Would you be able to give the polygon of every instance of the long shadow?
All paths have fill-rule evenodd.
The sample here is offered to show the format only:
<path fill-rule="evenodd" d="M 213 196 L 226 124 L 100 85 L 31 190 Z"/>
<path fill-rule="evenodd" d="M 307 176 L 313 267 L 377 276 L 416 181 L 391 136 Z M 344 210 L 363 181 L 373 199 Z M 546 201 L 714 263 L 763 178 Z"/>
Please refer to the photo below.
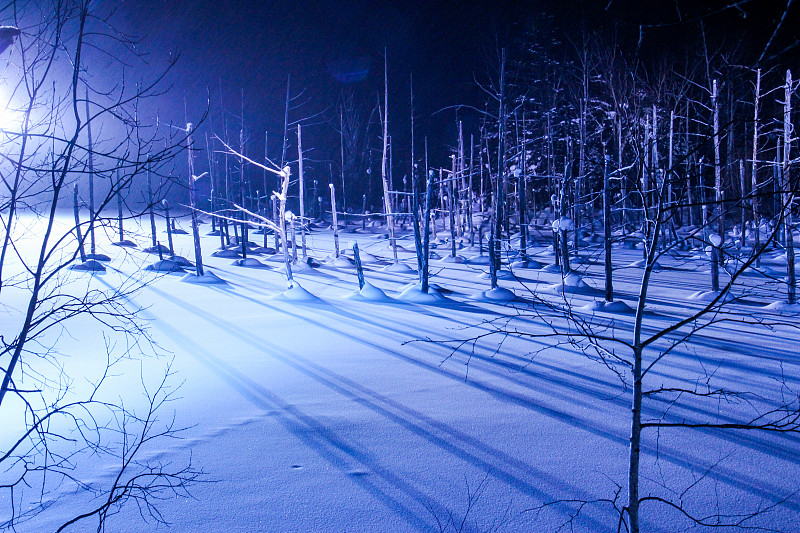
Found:
<path fill-rule="evenodd" d="M 651 372 L 651 377 L 661 377 L 678 383 L 682 383 L 690 389 L 697 384 L 697 380 L 674 371 L 681 370 L 692 372 L 696 376 L 700 376 L 697 364 L 701 363 L 716 370 L 723 369 L 740 371 L 745 375 L 756 375 L 779 378 L 780 372 L 765 372 L 763 368 L 715 358 L 711 356 L 704 356 L 676 351 L 664 364 Z M 477 352 L 470 354 L 471 358 L 481 361 L 489 361 L 512 370 L 561 386 L 566 389 L 607 401 L 612 401 L 621 407 L 626 407 L 625 403 L 619 396 L 619 386 L 609 385 L 610 392 L 604 397 L 599 390 L 576 385 L 574 379 L 586 379 L 597 385 L 597 378 L 585 377 L 533 359 L 526 361 L 526 366 L 542 366 L 547 368 L 548 372 L 539 374 L 510 364 L 505 364 L 493 357 L 486 357 Z M 738 444 L 743 444 L 761 452 L 767 452 L 776 457 L 796 463 L 795 453 L 783 447 L 767 447 L 762 440 L 729 432 L 716 433 L 722 439 Z M 723 415 L 699 406 L 684 403 L 676 405 L 675 409 L 699 417 L 694 420 L 684 420 L 688 422 L 700 422 L 708 420 L 730 423 L 740 423 L 742 418 L 736 418 L 733 414 Z M 644 410 L 643 414 L 657 417 L 662 411 L 654 407 Z M 753 387 L 743 387 L 743 390 L 755 390 L 764 384 L 753 383 Z M 553 372 L 562 373 L 567 377 L 559 379 L 553 378 Z M 508 378 L 513 383 L 524 385 L 528 383 Z M 482 370 L 491 374 L 486 368 Z"/>
<path fill-rule="evenodd" d="M 616 396 L 620 407 L 624 405 L 618 395 L 597 389 L 576 386 L 574 382 L 566 379 L 554 380 L 551 374 L 546 375 L 533 373 L 522 366 L 508 364 L 493 356 L 494 352 L 487 348 L 488 355 L 482 355 L 478 350 L 470 355 L 476 361 L 481 361 L 536 378 L 552 382 L 573 393 L 577 392 L 606 401 Z M 349 319 L 368 323 L 374 327 L 385 329 L 390 329 L 396 333 L 401 334 L 406 332 L 391 327 L 387 325 L 368 320 L 363 316 L 350 314 L 337 307 L 332 307 L 327 310 Z M 720 417 L 718 413 L 711 413 L 701 408 L 683 404 L 681 408 L 696 415 L 710 417 L 729 422 L 738 422 L 740 419 Z M 509 373 L 500 373 L 487 368 L 480 368 L 484 372 L 497 376 L 517 385 L 525 387 L 530 386 L 529 382 L 513 378 Z M 653 375 L 684 383 L 690 386 L 697 381 L 667 373 L 666 367 L 663 372 L 654 370 Z M 735 442 L 748 441 L 754 448 L 765 451 L 757 440 L 726 438 Z M 785 449 L 775 449 L 772 454 L 778 457 L 788 457 Z M 429 315 L 450 320 L 450 316 L 428 310 Z M 244 295 L 238 294 L 237 296 L 261 305 L 259 301 Z M 697 363 L 697 355 L 692 358 L 688 355 L 678 358 L 685 358 L 695 364 Z M 647 413 L 656 416 L 661 412 L 654 408 Z M 687 365 L 677 365 L 696 372 L 696 367 L 691 368 Z M 671 358 L 672 367 L 676 367 L 676 357 Z M 709 365 L 717 361 L 708 359 L 704 362 Z M 577 375 L 573 373 L 567 373 L 573 380 Z M 591 378 L 593 382 L 597 386 L 597 378 Z M 529 363 L 531 360 L 525 360 L 521 363 Z M 739 370 L 735 364 L 730 367 Z M 613 385 L 608 388 L 614 390 Z"/>
<path fill-rule="evenodd" d="M 363 339 L 358 339 L 345 332 L 298 314 L 282 309 L 280 311 L 318 327 L 327 329 L 347 336 L 352 340 L 369 346 L 395 358 L 399 358 L 426 369 L 431 370 L 451 379 L 456 379 L 468 386 L 485 392 L 501 400 L 522 406 L 550 417 L 568 423 L 602 437 L 618 443 L 625 443 L 628 439 L 620 435 L 615 435 L 597 425 L 596 421 L 583 417 L 578 417 L 573 413 L 566 413 L 521 396 L 476 382 L 463 382 L 461 378 L 442 369 L 396 352 L 383 348 Z M 707 475 L 712 478 L 721 481 L 760 497 L 766 496 L 775 500 L 781 500 L 785 495 L 777 493 L 774 486 L 766 484 L 741 473 L 719 467 Z M 692 462 L 686 455 L 686 451 L 668 447 L 662 444 L 657 449 L 653 446 L 642 446 L 651 454 L 665 459 L 672 463 L 699 473 L 705 472 L 706 467 Z M 785 505 L 800 510 L 800 505 L 790 502 Z M 266 306 L 275 311 L 279 311 L 275 307 Z M 255 303 L 263 303 L 253 299 Z"/>
<path fill-rule="evenodd" d="M 678 461 L 672 461 L 682 465 L 688 467 L 692 465 L 688 465 L 686 461 L 682 460 L 680 460 L 681 455 L 678 455 Z M 729 478 L 727 478 L 729 477 L 724 475 L 720 478 L 723 480 L 730 482 L 733 480 Z M 302 319 L 306 319 L 308 317 L 302 317 L 298 315 L 293 315 L 295 316 Z M 665 450 L 662 447 L 661 454 L 663 458 Z M 720 477 L 719 475 L 719 471 L 712 476 L 715 477 Z M 398 356 L 400 355 L 392 352 L 388 352 L 390 353 L 394 356 Z M 758 489 L 754 488 L 751 492 L 754 490 L 758 491 Z M 419 364 L 419 361 L 414 363 Z M 233 294 L 236 294 L 234 290 Z M 276 308 L 271 308 L 274 309 Z"/>
<path fill-rule="evenodd" d="M 276 418 L 287 430 L 339 470 L 346 472 L 352 470 L 352 461 L 359 463 L 385 481 L 440 516 L 446 516 L 447 511 L 435 500 L 417 489 L 387 469 L 382 467 L 376 459 L 331 430 L 322 423 L 293 406 L 283 401 L 276 395 L 219 358 L 165 321 L 153 316 L 155 326 L 187 348 L 186 353 L 205 366 L 253 405 L 263 410 L 277 412 Z M 430 531 L 431 524 L 416 512 L 380 487 L 366 476 L 352 476 L 351 478 L 390 509 L 398 513 L 419 531 Z"/>
<path fill-rule="evenodd" d="M 270 356 L 299 371 L 318 382 L 399 424 L 410 431 L 473 465 L 482 467 L 492 476 L 543 502 L 554 501 L 555 497 L 510 470 L 519 469 L 535 479 L 571 495 L 589 500 L 592 496 L 548 473 L 510 456 L 470 436 L 433 419 L 420 412 L 404 406 L 331 371 L 325 369 L 298 355 L 281 348 L 250 332 L 179 299 L 174 299 L 182 308 L 259 350 L 269 349 Z M 223 378 L 249 400 L 259 407 L 264 406 L 251 396 L 254 391 L 262 396 L 268 391 L 211 354 L 200 348 L 203 353 L 199 359 L 213 369 L 224 368 Z M 170 326 L 165 327 L 159 322 L 160 329 L 173 336 L 177 335 L 181 342 L 198 350 L 196 343 Z M 380 473 L 381 469 L 373 458 L 349 454 L 355 459 L 361 461 L 364 466 Z M 424 498 L 387 477 L 388 481 L 423 504 L 430 503 L 428 499 Z M 476 450 L 471 452 L 454 444 L 454 439 Z M 496 457 L 511 468 L 503 468 L 491 459 Z M 270 396 L 269 401 L 280 402 L 277 398 Z M 596 528 L 602 529 L 603 524 L 593 523 Z M 238 390 L 243 382 L 246 386 L 242 391 Z M 193 350 L 186 352 L 197 357 Z M 342 450 L 349 453 L 349 448 Z M 444 436 L 436 435 L 443 432 Z"/>

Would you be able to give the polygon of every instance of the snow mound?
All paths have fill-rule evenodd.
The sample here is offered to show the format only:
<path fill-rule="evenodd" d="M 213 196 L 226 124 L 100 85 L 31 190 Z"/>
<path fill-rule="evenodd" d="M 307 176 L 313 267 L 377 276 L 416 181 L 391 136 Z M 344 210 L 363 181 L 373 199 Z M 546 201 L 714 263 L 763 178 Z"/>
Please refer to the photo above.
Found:
<path fill-rule="evenodd" d="M 142 249 L 143 252 L 153 254 L 158 254 L 160 253 L 164 255 L 172 255 L 172 250 L 161 244 L 156 245 L 158 246 L 153 246 Z"/>
<path fill-rule="evenodd" d="M 490 257 L 487 255 L 480 255 L 475 257 L 467 259 L 467 264 L 482 265 L 488 265 L 490 261 Z"/>
<path fill-rule="evenodd" d="M 264 258 L 264 261 L 276 262 L 283 263 L 285 259 L 283 253 L 276 253 L 274 254 Z"/>
<path fill-rule="evenodd" d="M 383 272 L 388 272 L 406 274 L 410 274 L 415 273 L 413 269 L 404 263 L 400 262 L 392 263 L 383 268 Z"/>
<path fill-rule="evenodd" d="M 291 262 L 291 271 L 294 273 L 314 273 L 314 267 L 307 262 L 300 259 L 296 262 Z M 281 263 L 281 264 L 276 270 L 276 271 L 286 276 L 286 269 L 285 264 Z M 269 267 L 265 265 L 266 268 L 270 268 Z"/>
<path fill-rule="evenodd" d="M 579 308 L 582 310 L 592 312 L 601 312 L 623 314 L 630 314 L 634 312 L 634 310 L 624 302 L 620 300 L 617 300 L 609 302 L 602 300 L 595 300 Z"/>
<path fill-rule="evenodd" d="M 89 253 L 91 254 L 86 254 L 86 258 L 87 260 L 91 260 L 103 262 L 110 262 L 111 258 L 107 255 L 106 254 L 98 253 L 93 254 Z"/>
<path fill-rule="evenodd" d="M 99 262 L 95 260 L 89 259 L 83 262 L 74 264 L 70 266 L 70 270 L 76 271 L 95 272 L 105 272 L 105 267 Z"/>
<path fill-rule="evenodd" d="M 297 281 L 294 280 L 290 282 L 290 287 L 285 291 L 275 296 L 276 299 L 282 299 L 295 302 L 304 303 L 310 303 L 319 302 L 320 300 L 317 296 L 313 295 L 300 285 Z"/>
<path fill-rule="evenodd" d="M 523 260 L 514 261 L 511 265 L 512 268 L 519 269 L 542 269 L 544 265 L 538 261 L 530 259 L 525 259 Z"/>
<path fill-rule="evenodd" d="M 369 264 L 381 262 L 379 258 L 372 254 L 368 252 L 360 250 L 359 254 L 362 264 Z"/>
<path fill-rule="evenodd" d="M 745 270 L 744 274 L 749 275 L 760 275 L 770 277 L 778 277 L 786 273 L 786 269 L 785 268 L 781 270 L 763 264 L 759 267 L 754 266 L 756 265 L 751 265 Z M 726 267 L 726 271 L 730 272 Z"/>
<path fill-rule="evenodd" d="M 589 293 L 596 292 L 594 288 L 585 283 L 580 275 L 574 272 L 569 272 L 560 282 L 547 286 L 544 290 L 548 292 L 557 293 Z"/>
<path fill-rule="evenodd" d="M 702 302 L 710 302 L 719 297 L 720 291 L 697 291 L 688 296 L 687 299 Z M 733 296 L 728 290 L 720 300 L 720 301 L 725 302 L 729 302 L 735 299 Z"/>
<path fill-rule="evenodd" d="M 337 258 L 333 258 L 330 262 L 331 265 L 338 268 L 353 268 L 354 266 L 353 261 L 346 257 L 341 255 Z"/>
<path fill-rule="evenodd" d="M 507 289 L 498 287 L 492 289 L 481 291 L 474 294 L 471 298 L 476 301 L 493 302 L 507 302 L 514 301 L 516 297 L 513 292 Z"/>
<path fill-rule="evenodd" d="M 556 264 L 551 264 L 544 266 L 541 270 L 542 272 L 553 273 L 560 273 L 561 271 L 561 266 Z"/>
<path fill-rule="evenodd" d="M 448 255 L 439 260 L 443 263 L 456 264 L 460 264 L 465 263 L 466 259 L 463 256 L 457 255 L 454 256 Z"/>
<path fill-rule="evenodd" d="M 383 302 L 390 301 L 393 299 L 384 293 L 384 291 L 365 281 L 364 287 L 357 291 L 351 293 L 345 298 L 360 301 Z"/>
<path fill-rule="evenodd" d="M 448 299 L 433 287 L 429 286 L 427 293 L 422 292 L 421 284 L 415 283 L 406 288 L 398 297 L 399 300 L 413 303 L 426 304 L 445 303 Z"/>
<path fill-rule="evenodd" d="M 212 257 L 227 258 L 241 258 L 240 254 L 233 250 L 227 249 L 225 250 L 220 250 L 216 251 L 211 254 Z"/>
<path fill-rule="evenodd" d="M 790 304 L 784 301 L 776 301 L 764 306 L 764 309 L 780 313 L 795 314 L 800 314 L 800 303 Z"/>
<path fill-rule="evenodd" d="M 182 277 L 180 281 L 185 283 L 196 284 L 227 284 L 227 282 L 216 275 L 212 272 L 205 270 L 202 276 L 198 276 L 194 273 L 188 273 Z"/>
<path fill-rule="evenodd" d="M 258 246 L 260 247 L 255 248 L 251 250 L 251 253 L 258 254 L 268 255 L 272 255 L 276 253 L 276 251 L 274 248 L 270 247 Z"/>
<path fill-rule="evenodd" d="M 137 244 L 130 240 L 126 239 L 116 242 L 110 243 L 114 246 L 125 247 L 137 247 Z"/>
<path fill-rule="evenodd" d="M 185 272 L 184 268 L 180 265 L 174 261 L 170 259 L 163 259 L 146 266 L 145 270 L 156 272 L 165 273 L 180 273 Z"/>
<path fill-rule="evenodd" d="M 179 265 L 183 267 L 189 267 L 193 266 L 193 263 L 184 257 L 176 255 L 174 255 L 170 257 L 170 259 Z"/>
<path fill-rule="evenodd" d="M 263 268 L 268 267 L 262 263 L 262 262 L 255 258 L 248 257 L 241 259 L 236 260 L 231 264 L 235 266 L 254 268 Z"/>
<path fill-rule="evenodd" d="M 504 280 L 516 280 L 516 276 L 509 270 L 502 269 L 497 271 L 497 279 Z M 487 280 L 492 278 L 490 272 L 485 272 L 479 275 L 479 279 Z"/>
<path fill-rule="evenodd" d="M 640 259 L 642 260 L 635 261 L 629 264 L 628 266 L 632 268 L 645 268 L 647 263 L 648 262 L 644 259 Z M 662 269 L 662 267 L 656 260 L 653 264 L 653 270 L 658 270 Z"/>
<path fill-rule="evenodd" d="M 402 246 L 396 243 L 395 247 L 398 253 L 399 252 L 408 252 L 408 250 Z M 390 242 L 382 249 L 391 252 L 393 251 L 393 248 Z"/>

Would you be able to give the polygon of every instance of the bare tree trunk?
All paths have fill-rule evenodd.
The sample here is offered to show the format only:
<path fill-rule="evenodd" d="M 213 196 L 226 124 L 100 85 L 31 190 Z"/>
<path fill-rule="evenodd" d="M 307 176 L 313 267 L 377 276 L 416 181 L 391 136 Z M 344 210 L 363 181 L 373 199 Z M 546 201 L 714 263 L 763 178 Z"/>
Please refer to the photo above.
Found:
<path fill-rule="evenodd" d="M 240 213 L 241 219 L 241 249 L 242 257 L 246 260 L 249 243 L 247 217 L 246 213 Z M 245 163 L 243 158 L 240 158 L 239 187 L 239 201 L 241 206 L 247 209 L 245 191 L 246 186 L 245 177 Z M 245 150 L 244 115 L 244 105 L 243 88 L 241 91 L 241 123 L 239 139 L 239 148 L 242 155 L 246 155 Z"/>
<path fill-rule="evenodd" d="M 450 225 L 451 257 L 455 259 L 456 253 L 456 232 L 455 213 L 456 207 L 454 190 L 457 182 L 455 182 L 456 170 L 456 157 L 453 156 L 451 176 L 447 183 L 448 206 Z"/>
<path fill-rule="evenodd" d="M 631 425 L 628 486 L 629 500 L 627 508 L 630 521 L 630 533 L 639 533 L 639 479 L 641 436 L 642 382 L 642 347 L 638 344 L 634 344 L 634 362 L 632 370 L 633 389 L 632 394 Z M 655 250 L 655 242 L 652 246 Z"/>
<path fill-rule="evenodd" d="M 359 248 L 357 242 L 353 242 L 353 250 L 354 258 L 356 269 L 357 277 L 359 284 L 359 289 L 363 289 L 365 285 L 365 281 L 362 264 L 361 262 Z"/>
<path fill-rule="evenodd" d="M 330 183 L 329 185 L 331 196 L 332 221 L 334 241 L 334 246 L 335 258 L 339 258 L 339 244 L 338 225 L 338 221 L 336 204 L 335 191 L 335 187 L 333 183 Z"/>
<path fill-rule="evenodd" d="M 425 164 L 427 177 L 424 219 L 423 245 L 422 269 L 420 274 L 421 280 L 421 291 L 427 294 L 428 290 L 429 275 L 430 243 L 430 224 L 431 216 L 430 216 L 432 196 L 432 190 L 434 178 L 434 170 L 428 169 L 427 146 L 427 137 L 425 140 Z"/>
<path fill-rule="evenodd" d="M 149 207 L 148 205 L 149 216 L 151 228 L 152 246 L 153 248 L 157 247 L 157 232 L 155 219 L 154 206 L 154 199 L 152 185 L 152 178 L 150 170 L 148 166 L 147 173 L 147 185 L 148 199 Z"/>
<path fill-rule="evenodd" d="M 213 153 L 210 148 L 208 134 L 206 133 L 205 137 L 208 162 L 210 185 L 210 211 L 213 215 L 216 205 L 215 199 L 216 189 L 216 170 L 214 167 Z M 211 223 L 212 227 L 211 234 L 215 234 L 216 229 L 216 217 L 211 215 Z"/>
<path fill-rule="evenodd" d="M 746 189 L 745 170 L 744 159 L 739 159 L 739 176 L 741 196 L 740 207 L 741 205 L 741 246 L 745 246 L 746 242 L 746 236 L 745 232 L 747 219 L 747 213 L 745 197 L 747 196 Z"/>
<path fill-rule="evenodd" d="M 306 227 L 305 220 L 304 197 L 304 183 L 303 160 L 301 125 L 297 124 L 298 150 L 299 202 L 299 211 L 301 228 L 302 250 L 302 256 L 303 260 L 307 260 Z"/>
<path fill-rule="evenodd" d="M 89 112 L 89 101 L 88 88 L 85 88 L 86 121 L 88 140 L 88 155 L 89 199 L 89 220 L 90 254 L 93 259 L 96 258 L 95 221 L 94 180 L 95 174 L 93 160 L 93 142 L 91 130 L 91 122 Z"/>
<path fill-rule="evenodd" d="M 119 169 L 117 169 L 116 174 L 118 187 L 116 195 L 117 196 L 118 218 L 118 224 L 119 240 L 121 244 L 124 240 L 123 215 L 123 209 L 122 190 L 120 186 L 121 182 Z"/>
<path fill-rule="evenodd" d="M 525 129 L 525 116 L 523 113 L 522 125 L 523 123 L 523 134 L 520 169 L 521 171 L 519 178 L 518 189 L 519 209 L 520 253 L 521 260 L 527 260 L 528 227 L 526 214 L 527 206 L 527 166 L 526 162 L 527 158 L 527 137 Z"/>
<path fill-rule="evenodd" d="M 73 201 L 75 225 L 76 236 L 78 243 L 80 257 L 82 262 L 86 262 L 86 255 L 84 246 L 83 237 L 81 233 L 80 224 L 78 189 L 77 182 L 73 188 Z"/>
<path fill-rule="evenodd" d="M 276 225 L 279 225 L 278 214 L 277 202 L 277 198 L 273 195 L 271 198 L 272 208 L 273 220 Z M 274 232 L 274 236 L 275 252 L 277 253 L 280 251 L 281 245 L 279 232 Z"/>
<path fill-rule="evenodd" d="M 628 502 L 627 509 L 630 521 L 629 526 L 630 533 L 640 533 L 639 514 L 639 508 L 640 500 L 639 495 L 641 435 L 642 431 L 643 369 L 642 361 L 643 349 L 642 335 L 643 329 L 643 321 L 648 288 L 656 254 L 656 236 L 660 230 L 661 220 L 661 209 L 657 206 L 656 213 L 655 227 L 649 245 L 645 247 L 648 251 L 637 304 L 632 342 L 631 345 L 633 350 L 632 381 L 631 434 L 630 438 L 628 484 Z"/>
<path fill-rule="evenodd" d="M 505 164 L 504 141 L 506 124 L 505 77 L 506 49 L 504 48 L 501 53 L 500 84 L 499 107 L 498 152 L 497 184 L 495 194 L 496 198 L 495 203 L 495 231 L 494 242 L 495 252 L 494 256 L 495 261 L 499 261 L 500 257 L 500 251 L 503 227 L 508 232 L 508 219 L 506 206 L 507 180 L 507 176 L 504 171 Z"/>
<path fill-rule="evenodd" d="M 187 137 L 187 154 L 189 169 L 189 196 L 195 257 L 196 272 L 197 276 L 203 276 L 204 274 L 202 254 L 196 208 L 196 188 L 195 184 L 196 180 L 193 159 L 192 124 L 188 123 L 186 127 Z"/>
<path fill-rule="evenodd" d="M 287 242 L 286 221 L 286 201 L 290 178 L 289 166 L 284 166 L 280 174 L 282 181 L 281 194 L 279 197 L 279 209 L 280 221 L 279 225 L 283 247 L 284 264 L 287 278 L 287 284 L 289 288 L 293 288 L 293 277 Z"/>
<path fill-rule="evenodd" d="M 162 205 L 165 211 L 166 231 L 167 231 L 169 252 L 174 255 L 175 253 L 174 248 L 173 239 L 169 209 L 169 205 L 167 199 L 162 199 Z"/>
<path fill-rule="evenodd" d="M 754 106 L 753 146 L 751 172 L 751 190 L 752 198 L 751 203 L 753 219 L 754 243 L 753 249 L 755 254 L 760 246 L 760 233 L 758 212 L 759 208 L 758 198 L 759 192 L 759 188 L 757 176 L 758 164 L 759 115 L 761 75 L 761 69 L 758 69 L 756 79 Z M 760 253 L 756 258 L 756 268 L 760 267 Z"/>
<path fill-rule="evenodd" d="M 620 181 L 621 199 L 621 217 L 620 221 L 624 235 L 626 233 L 627 223 L 627 198 L 628 194 L 627 185 L 627 181 L 625 175 L 621 174 L 617 177 Z M 622 123 L 621 118 L 616 121 L 617 131 L 617 168 L 622 169 L 623 152 L 622 135 Z M 549 114 L 548 116 L 548 125 L 549 123 Z"/>
<path fill-rule="evenodd" d="M 608 168 L 610 156 L 604 153 L 604 174 L 603 197 L 603 204 L 604 214 L 603 218 L 604 228 L 604 260 L 605 282 L 605 299 L 608 303 L 613 301 L 613 284 L 612 275 L 613 269 L 612 264 L 611 241 L 611 198 L 609 174 Z"/>
<path fill-rule="evenodd" d="M 782 184 L 782 210 L 785 214 L 783 218 L 787 265 L 787 302 L 791 305 L 796 304 L 796 285 L 795 262 L 792 227 L 792 211 L 793 195 L 791 189 L 790 169 L 791 157 L 791 100 L 793 88 L 791 71 L 787 69 L 786 74 L 784 110 L 783 127 L 784 125 Z"/>
<path fill-rule="evenodd" d="M 386 54 L 385 50 L 384 65 L 384 107 L 382 115 L 383 121 L 383 134 L 382 153 L 381 172 L 387 228 L 392 249 L 394 262 L 397 264 L 398 260 L 394 230 L 394 219 L 392 212 L 387 171 L 388 141 L 388 67 Z"/>
<path fill-rule="evenodd" d="M 719 104 L 717 80 L 713 80 L 712 91 L 713 121 L 714 168 L 715 176 L 715 196 L 716 210 L 718 221 L 718 232 L 724 243 L 725 237 L 724 193 L 722 183 L 720 148 L 721 141 L 720 137 Z"/>
<path fill-rule="evenodd" d="M 475 231 L 473 217 L 473 182 L 472 178 L 473 168 L 473 157 L 474 143 L 473 134 L 470 137 L 470 145 L 469 168 L 467 182 L 467 215 L 470 238 L 470 246 L 474 246 L 474 233 Z"/>

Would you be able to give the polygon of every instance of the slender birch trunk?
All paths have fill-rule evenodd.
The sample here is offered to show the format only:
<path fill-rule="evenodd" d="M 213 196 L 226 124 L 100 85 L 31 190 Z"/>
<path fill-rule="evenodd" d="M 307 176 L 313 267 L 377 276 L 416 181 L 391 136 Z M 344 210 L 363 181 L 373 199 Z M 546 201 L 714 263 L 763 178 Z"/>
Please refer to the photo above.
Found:
<path fill-rule="evenodd" d="M 759 115 L 760 101 L 761 69 L 757 69 L 754 104 L 754 120 L 752 160 L 751 169 L 751 193 L 752 197 L 751 204 L 753 219 L 754 242 L 753 253 L 757 253 L 756 260 L 756 268 L 760 267 L 760 259 L 761 255 L 757 251 L 760 246 L 760 233 L 758 212 L 759 208 L 758 196 L 759 194 L 759 188 L 757 176 L 758 166 Z"/>
<path fill-rule="evenodd" d="M 782 189 L 782 210 L 785 214 L 783 218 L 787 264 L 787 302 L 791 305 L 796 304 L 796 286 L 795 257 L 792 228 L 792 211 L 793 195 L 791 189 L 790 169 L 791 157 L 791 101 L 793 85 L 791 71 L 787 69 L 786 74 L 783 126 L 783 148 Z"/>
<path fill-rule="evenodd" d="M 713 123 L 714 166 L 715 180 L 715 195 L 716 211 L 718 219 L 718 228 L 717 232 L 724 242 L 725 238 L 724 223 L 724 192 L 722 186 L 720 147 L 721 141 L 720 137 L 719 100 L 717 80 L 713 80 L 712 91 Z"/>
<path fill-rule="evenodd" d="M 195 263 L 197 276 L 204 276 L 203 262 L 196 208 L 196 183 L 193 158 L 192 124 L 188 123 L 186 127 L 187 135 L 187 154 L 189 169 L 189 197 L 193 238 L 195 253 Z"/>
<path fill-rule="evenodd" d="M 302 255 L 303 261 L 307 259 L 306 227 L 305 220 L 304 195 L 304 183 L 303 160 L 301 125 L 297 124 L 298 150 L 298 161 L 299 199 L 299 210 L 301 229 L 302 251 Z"/>

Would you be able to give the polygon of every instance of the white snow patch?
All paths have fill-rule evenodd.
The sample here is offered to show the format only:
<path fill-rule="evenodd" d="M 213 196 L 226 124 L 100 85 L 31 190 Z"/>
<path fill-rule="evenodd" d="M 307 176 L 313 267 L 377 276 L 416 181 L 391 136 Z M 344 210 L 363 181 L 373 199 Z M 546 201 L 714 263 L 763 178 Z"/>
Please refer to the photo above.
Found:
<path fill-rule="evenodd" d="M 705 302 L 710 302 L 719 297 L 720 291 L 698 291 L 691 294 L 687 297 L 690 300 Z M 729 291 L 719 300 L 721 301 L 728 302 L 734 300 L 733 295 Z"/>
<path fill-rule="evenodd" d="M 424 304 L 429 304 L 442 303 L 450 300 L 440 293 L 433 287 L 429 285 L 427 293 L 422 292 L 421 284 L 416 283 L 411 285 L 401 292 L 397 299 L 408 302 Z"/>
<path fill-rule="evenodd" d="M 579 308 L 582 310 L 593 312 L 601 312 L 623 314 L 629 314 L 635 311 L 625 302 L 620 300 L 616 300 L 609 302 L 602 300 L 595 300 Z"/>
<path fill-rule="evenodd" d="M 246 257 L 248 258 L 239 259 L 231 263 L 235 266 L 254 268 L 261 268 L 266 266 L 260 260 L 250 257 Z"/>
<path fill-rule="evenodd" d="M 490 257 L 487 255 L 479 255 L 466 260 L 467 264 L 482 265 L 488 265 L 490 262 Z"/>
<path fill-rule="evenodd" d="M 368 282 L 369 281 L 365 281 L 364 287 L 357 291 L 350 293 L 346 298 L 348 299 L 361 301 L 382 302 L 392 301 L 393 299 L 387 295 L 386 295 L 384 291 Z"/>
<path fill-rule="evenodd" d="M 503 269 L 497 270 L 497 279 L 504 280 L 516 280 L 516 276 L 511 271 Z M 492 278 L 490 272 L 485 272 L 479 275 L 479 279 L 487 280 Z"/>
<path fill-rule="evenodd" d="M 404 263 L 400 262 L 395 262 L 397 263 L 392 263 L 383 268 L 383 272 L 388 272 L 406 274 L 413 274 L 415 271 L 410 267 Z"/>
<path fill-rule="evenodd" d="M 289 288 L 285 291 L 275 296 L 275 299 L 281 299 L 301 303 L 313 303 L 321 301 L 318 297 L 314 295 L 301 286 L 296 280 L 293 280 Z"/>
<path fill-rule="evenodd" d="M 544 290 L 548 292 L 559 293 L 565 292 L 568 293 L 590 293 L 595 291 L 595 289 L 584 282 L 581 276 L 575 272 L 569 272 L 560 282 L 547 286 Z"/>
<path fill-rule="evenodd" d="M 472 295 L 472 299 L 477 301 L 492 302 L 509 302 L 515 300 L 516 297 L 512 291 L 506 288 L 496 287 L 496 288 L 480 291 Z"/>
<path fill-rule="evenodd" d="M 106 270 L 102 263 L 92 259 L 87 259 L 86 261 L 74 264 L 70 266 L 70 270 L 77 271 L 83 271 L 95 273 L 104 272 Z"/>
<path fill-rule="evenodd" d="M 800 303 L 790 304 L 784 301 L 776 301 L 764 306 L 764 309 L 778 312 L 779 313 L 796 314 L 800 314 Z"/>
<path fill-rule="evenodd" d="M 342 255 L 337 258 L 335 257 L 331 259 L 329 264 L 337 268 L 353 268 L 354 264 L 351 260 Z"/>
<path fill-rule="evenodd" d="M 541 270 L 542 272 L 551 273 L 560 273 L 561 271 L 561 266 L 557 264 L 551 264 L 544 266 Z"/>
<path fill-rule="evenodd" d="M 181 272 L 186 271 L 177 263 L 169 259 L 163 259 L 146 266 L 145 270 L 164 273 Z"/>
<path fill-rule="evenodd" d="M 202 276 L 197 276 L 196 273 L 189 273 L 182 277 L 180 281 L 185 283 L 196 284 L 226 284 L 227 282 L 212 272 L 205 269 Z"/>

